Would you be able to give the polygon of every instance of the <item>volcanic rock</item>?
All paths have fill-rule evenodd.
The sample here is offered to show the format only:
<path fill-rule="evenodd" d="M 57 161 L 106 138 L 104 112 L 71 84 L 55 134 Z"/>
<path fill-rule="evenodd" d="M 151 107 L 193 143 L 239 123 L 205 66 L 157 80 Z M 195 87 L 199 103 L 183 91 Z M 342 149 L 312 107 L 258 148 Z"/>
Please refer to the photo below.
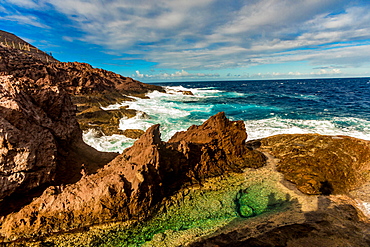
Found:
<path fill-rule="evenodd" d="M 17 51 L 26 55 L 37 59 L 43 62 L 49 63 L 54 62 L 59 62 L 49 54 L 46 53 L 33 46 L 15 35 L 5 31 L 0 30 L 0 45 L 3 46 L 17 50 Z"/>
<path fill-rule="evenodd" d="M 144 131 L 140 129 L 127 129 L 123 131 L 123 135 L 124 135 L 129 138 L 133 139 L 137 139 L 141 137 L 144 133 Z"/>
<path fill-rule="evenodd" d="M 79 122 L 81 130 L 87 130 L 91 128 L 94 128 L 100 131 L 103 135 L 124 134 L 122 130 L 118 129 L 120 120 L 122 118 L 128 118 L 132 117 L 136 115 L 136 111 L 122 107 L 120 109 L 104 110 L 97 106 L 93 106 L 81 112 L 77 113 L 77 119 Z"/>
<path fill-rule="evenodd" d="M 78 112 L 82 113 L 87 110 L 92 111 L 97 107 L 105 107 L 112 104 L 120 103 L 124 101 L 131 101 L 135 99 L 126 95 L 144 98 L 146 93 L 155 90 L 165 92 L 162 87 L 143 83 L 106 70 L 94 68 L 90 65 L 85 63 L 72 62 L 66 63 L 55 60 L 47 62 L 38 53 L 21 50 L 4 44 L 0 46 L 0 75 L 13 75 L 14 78 L 22 78 L 27 84 L 35 89 L 46 87 L 55 86 L 61 88 L 72 96 L 72 101 L 77 107 Z M 109 126 L 100 126 L 96 124 L 96 119 L 89 122 L 87 118 L 80 117 L 79 121 L 83 130 L 88 126 L 97 130 L 102 131 L 106 134 L 111 134 L 115 133 L 122 134 L 118 129 L 118 123 L 114 120 L 110 121 Z M 123 114 L 130 117 L 135 116 L 135 110 L 128 110 Z"/>
<path fill-rule="evenodd" d="M 57 86 L 43 87 L 36 89 L 29 87 L 26 81 L 8 76 L 1 76 L 0 81 L 0 164 L 1 171 L 0 176 L 1 185 L 0 194 L 2 213 L 11 209 L 7 200 L 12 200 L 12 196 L 18 198 L 34 189 L 40 189 L 51 184 L 74 183 L 81 177 L 80 170 L 83 162 L 90 173 L 111 160 L 116 154 L 101 153 L 83 143 L 81 131 L 75 117 L 75 107 L 70 100 L 69 95 Z"/>
<path fill-rule="evenodd" d="M 278 171 L 282 172 L 287 180 L 292 182 L 296 185 L 298 189 L 307 194 L 338 194 L 345 193 L 358 187 L 370 179 L 370 142 L 363 140 L 345 136 L 325 136 L 314 134 L 305 134 L 301 135 L 279 135 L 266 138 L 260 141 L 261 146 L 258 150 L 262 150 L 269 153 L 279 159 L 277 166 Z"/>
<path fill-rule="evenodd" d="M 187 131 L 176 133 L 167 143 L 180 143 L 180 145 L 187 145 L 191 148 L 197 150 L 195 156 L 189 158 L 194 160 L 199 159 L 193 169 L 196 171 L 197 176 L 203 177 L 203 172 L 207 178 L 210 174 L 216 176 L 221 175 L 228 171 L 241 172 L 243 168 L 248 167 L 258 168 L 265 164 L 265 157 L 260 152 L 247 149 L 245 142 L 247 135 L 243 121 L 229 121 L 223 112 L 220 112 L 208 120 L 200 126 L 192 125 Z"/>
<path fill-rule="evenodd" d="M 118 74 L 108 71 L 102 69 L 94 68 L 90 65 L 85 63 L 71 62 L 66 63 L 62 62 L 46 63 L 36 57 L 25 54 L 19 50 L 6 47 L 0 45 L 0 66 L 2 74 L 8 74 L 18 78 L 25 78 L 40 88 L 44 85 L 54 86 L 56 85 L 63 88 L 69 93 L 73 95 L 84 95 L 88 96 L 101 95 L 104 97 L 108 92 L 109 94 L 106 99 L 108 101 L 115 100 L 120 97 L 127 99 L 121 94 L 131 94 L 136 95 L 144 94 L 150 91 L 156 90 L 163 91 L 162 87 L 153 85 L 145 84 L 128 77 L 124 77 Z M 113 93 L 113 97 L 109 95 Z"/>
<path fill-rule="evenodd" d="M 244 126 L 241 121 L 236 122 L 227 120 L 223 112 L 207 120 L 202 126 L 193 126 L 188 131 L 189 136 L 184 132 L 177 134 L 168 144 L 160 140 L 159 125 L 155 125 L 148 129 L 134 145 L 126 150 L 107 165 L 94 174 L 85 176 L 75 184 L 62 187 L 55 186 L 48 189 L 42 195 L 20 210 L 9 215 L 4 218 L 0 232 L 5 240 L 16 239 L 21 237 L 28 238 L 35 236 L 41 236 L 47 233 L 65 231 L 102 223 L 146 218 L 158 203 L 166 196 L 171 194 L 186 183 L 196 181 L 218 175 L 224 171 L 230 171 L 241 172 L 243 168 L 261 166 L 265 164 L 264 156 L 256 151 L 251 151 L 244 147 L 244 141 L 246 137 Z M 206 135 L 201 132 L 197 135 L 195 130 L 207 129 Z M 258 157 L 258 160 L 248 161 L 248 159 Z M 235 161 L 239 162 L 235 165 L 231 165 Z"/>

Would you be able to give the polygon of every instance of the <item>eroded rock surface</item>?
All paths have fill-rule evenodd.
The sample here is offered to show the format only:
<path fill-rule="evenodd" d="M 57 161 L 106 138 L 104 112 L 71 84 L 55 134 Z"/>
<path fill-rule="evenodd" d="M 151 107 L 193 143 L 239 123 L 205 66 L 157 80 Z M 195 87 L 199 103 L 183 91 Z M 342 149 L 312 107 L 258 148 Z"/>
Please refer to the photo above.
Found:
<path fill-rule="evenodd" d="M 168 143 L 160 140 L 159 125 L 154 125 L 132 146 L 95 174 L 85 176 L 75 184 L 64 187 L 51 187 L 41 196 L 17 212 L 10 214 L 3 220 L 0 232 L 4 239 L 9 240 L 21 237 L 30 238 L 50 233 L 75 229 L 95 224 L 134 219 L 143 219 L 147 217 L 156 204 L 162 200 L 164 196 L 169 195 L 187 183 L 196 182 L 208 177 L 217 176 L 222 172 L 228 171 L 241 172 L 243 168 L 263 166 L 265 162 L 264 156 L 256 151 L 251 151 L 245 148 L 244 141 L 246 137 L 244 126 L 241 121 L 229 121 L 223 113 L 219 113 L 198 127 L 192 126 L 189 130 L 176 136 Z M 197 135 L 194 129 L 208 129 L 207 135 L 201 132 Z M 184 138 L 178 139 L 181 134 Z M 233 165 L 234 160 L 239 162 Z M 252 158 L 254 162 L 248 162 Z"/>
<path fill-rule="evenodd" d="M 8 211 L 10 207 L 6 200 L 14 194 L 22 198 L 22 194 L 26 194 L 33 189 L 40 189 L 47 185 L 51 184 L 74 183 L 81 177 L 80 171 L 82 163 L 86 166 L 89 172 L 93 172 L 114 158 L 117 154 L 100 153 L 85 144 L 82 140 L 82 134 L 75 116 L 75 107 L 72 103 L 68 94 L 57 86 L 42 87 L 35 89 L 28 86 L 27 82 L 12 76 L 1 76 L 0 81 L 0 166 L 1 170 L 0 177 L 1 184 L 0 189 L 0 199 L 4 199 L 0 205 L 0 209 Z"/>
<path fill-rule="evenodd" d="M 365 219 L 362 213 L 351 203 L 345 200 L 341 201 L 334 197 L 319 196 L 318 200 L 318 209 L 314 211 L 306 212 L 299 211 L 300 205 L 284 212 L 278 212 L 248 222 L 236 224 L 228 229 L 204 238 L 199 239 L 187 245 L 188 247 L 233 246 L 239 247 L 250 246 L 289 246 L 294 247 L 317 246 L 354 246 L 358 247 L 370 245 L 370 225 L 369 221 Z"/>
<path fill-rule="evenodd" d="M 245 167 L 250 167 L 257 168 L 262 166 L 265 162 L 265 157 L 259 152 L 248 150 L 245 145 L 245 140 L 247 139 L 247 135 L 243 121 L 229 121 L 226 117 L 224 113 L 218 113 L 203 124 L 199 126 L 191 126 L 187 131 L 176 133 L 167 143 L 178 143 L 183 146 L 195 150 L 188 159 L 199 160 L 194 168 L 198 176 L 203 177 L 203 174 L 211 174 L 214 176 L 221 175 L 228 171 L 235 171 L 240 172 Z"/>
<path fill-rule="evenodd" d="M 127 109 L 116 110 L 116 114 L 104 110 L 100 107 L 105 107 L 109 105 L 134 100 L 133 98 L 127 96 L 145 97 L 145 94 L 155 90 L 165 92 L 162 87 L 143 83 L 106 70 L 94 68 L 90 64 L 74 62 L 59 62 L 54 59 L 52 63 L 46 61 L 35 54 L 29 54 L 24 51 L 0 45 L 0 75 L 13 75 L 14 78 L 22 78 L 28 85 L 36 90 L 46 87 L 59 87 L 71 95 L 72 101 L 77 107 L 77 112 L 80 114 L 78 120 L 84 130 L 89 127 L 95 129 L 104 134 L 125 134 L 118 129 L 118 121 L 116 121 L 117 114 L 131 117 L 136 115 L 136 111 Z M 96 112 L 96 108 L 99 108 L 100 115 L 95 114 L 95 120 L 85 116 L 87 112 Z"/>
<path fill-rule="evenodd" d="M 263 150 L 270 153 L 280 160 L 277 166 L 278 171 L 282 172 L 287 180 L 296 184 L 298 189 L 307 194 L 336 194 L 345 193 L 358 187 L 370 179 L 370 142 L 346 136 L 325 136 L 314 134 L 305 134 L 301 135 L 278 135 L 262 139 L 260 143 L 261 147 L 259 150 Z"/>

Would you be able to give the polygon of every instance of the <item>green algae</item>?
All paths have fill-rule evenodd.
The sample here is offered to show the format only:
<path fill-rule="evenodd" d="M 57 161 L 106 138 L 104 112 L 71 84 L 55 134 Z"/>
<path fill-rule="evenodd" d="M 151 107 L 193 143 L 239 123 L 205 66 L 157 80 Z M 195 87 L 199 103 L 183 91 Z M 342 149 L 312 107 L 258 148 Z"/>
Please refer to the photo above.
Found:
<path fill-rule="evenodd" d="M 220 227 L 224 226 L 234 219 L 239 217 L 235 203 L 235 197 L 239 190 L 244 187 L 245 178 L 241 173 L 237 175 L 214 179 L 202 185 L 202 187 L 188 188 L 165 200 L 160 209 L 151 219 L 126 230 L 115 233 L 115 236 L 110 235 L 108 240 L 102 246 L 179 246 L 184 244 L 194 238 L 209 233 L 213 232 Z"/>
<path fill-rule="evenodd" d="M 289 197 L 270 183 L 261 183 L 251 184 L 245 179 L 245 175 L 235 174 L 231 176 L 222 178 L 221 180 L 210 180 L 200 188 L 196 189 L 188 189 L 169 199 L 159 212 L 154 217 L 137 228 L 138 230 L 135 235 L 120 238 L 124 246 L 142 246 L 147 247 L 178 246 L 182 246 L 198 237 L 208 235 L 227 225 L 232 221 L 238 218 L 256 216 L 281 206 L 287 201 L 289 201 Z"/>
<path fill-rule="evenodd" d="M 286 202 L 290 200 L 290 196 L 281 192 L 273 187 L 268 187 L 264 184 L 254 184 L 246 189 L 240 190 L 237 196 L 237 200 L 236 202 L 238 207 L 238 211 L 241 217 L 251 217 L 259 215 L 272 209 L 282 205 Z"/>
<path fill-rule="evenodd" d="M 266 212 L 277 209 L 290 199 L 287 195 L 279 182 L 282 176 L 267 169 L 248 169 L 245 173 L 237 174 L 230 174 L 223 176 L 209 179 L 201 184 L 185 188 L 163 201 L 156 213 L 143 223 L 134 222 L 118 223 L 108 226 L 97 226 L 82 234 L 52 240 L 58 246 L 99 246 L 114 247 L 119 246 L 168 247 L 183 246 L 197 238 L 209 235 L 235 221 L 245 220 L 247 223 L 249 217 L 257 216 Z"/>

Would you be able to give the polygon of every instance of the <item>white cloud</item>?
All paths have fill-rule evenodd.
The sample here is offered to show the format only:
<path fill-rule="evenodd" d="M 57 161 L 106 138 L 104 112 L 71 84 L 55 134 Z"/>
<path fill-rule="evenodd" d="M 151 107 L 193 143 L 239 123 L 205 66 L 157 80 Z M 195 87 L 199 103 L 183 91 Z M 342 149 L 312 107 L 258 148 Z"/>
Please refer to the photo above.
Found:
<path fill-rule="evenodd" d="M 146 75 L 139 73 L 141 72 L 137 70 L 136 73 L 136 77 L 134 74 L 133 77 L 141 78 L 148 77 Z"/>
<path fill-rule="evenodd" d="M 108 1 L 94 0 L 10 0 L 9 2 L 19 7 L 40 9 L 41 5 L 46 11 L 55 10 L 67 17 L 78 31 L 75 37 L 69 33 L 63 36 L 64 40 L 71 41 L 78 39 L 88 43 L 102 46 L 108 54 L 122 55 L 127 54 L 137 55 L 144 60 L 156 63 L 158 68 L 184 69 L 184 75 L 181 69 L 178 76 L 186 76 L 185 71 L 206 69 L 211 70 L 298 61 L 308 61 L 315 65 L 329 65 L 362 66 L 370 61 L 365 55 L 369 51 L 367 42 L 370 38 L 370 4 L 355 6 L 353 1 L 337 0 L 272 0 L 248 1 L 232 0 L 228 1 L 218 0 L 160 0 L 156 1 L 144 0 L 131 1 L 127 0 L 112 0 Z M 2 19 L 44 28 L 48 28 L 36 16 L 16 14 L 4 15 Z M 167 75 L 175 77 L 176 73 Z"/>
<path fill-rule="evenodd" d="M 277 72 L 257 73 L 253 74 L 248 78 L 253 79 L 261 79 L 278 78 L 282 78 L 286 79 L 293 78 L 303 78 L 322 77 L 326 77 L 339 76 L 345 74 L 339 69 L 320 69 L 320 70 L 308 72 L 292 71 L 287 73 Z"/>
<path fill-rule="evenodd" d="M 41 3 L 40 2 L 42 1 L 38 1 L 36 2 L 32 0 L 7 0 L 8 3 L 13 4 L 17 6 L 31 9 L 35 9 L 40 8 Z"/>
<path fill-rule="evenodd" d="M 40 22 L 35 16 L 17 15 L 7 15 L 9 16 L 1 17 L 0 16 L 0 20 L 5 20 L 12 21 L 16 22 L 21 25 L 30 25 L 41 28 L 50 28 L 50 27 Z"/>
<path fill-rule="evenodd" d="M 135 78 L 142 79 L 176 79 L 186 78 L 188 79 L 207 78 L 212 78 L 219 77 L 221 76 L 217 73 L 190 73 L 184 70 L 173 72 L 175 73 L 170 73 L 150 74 L 142 74 L 137 69 L 136 74 L 131 75 Z"/>

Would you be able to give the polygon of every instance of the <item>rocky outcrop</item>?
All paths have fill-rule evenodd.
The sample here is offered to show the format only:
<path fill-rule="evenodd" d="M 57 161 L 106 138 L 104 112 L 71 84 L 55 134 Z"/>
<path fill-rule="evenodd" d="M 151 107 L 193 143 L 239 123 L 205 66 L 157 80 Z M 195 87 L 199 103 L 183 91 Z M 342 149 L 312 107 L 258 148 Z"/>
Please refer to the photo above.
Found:
<path fill-rule="evenodd" d="M 35 57 L 27 55 L 16 49 L 5 47 L 0 45 L 0 66 L 2 74 L 9 74 L 19 78 L 24 78 L 36 85 L 40 87 L 46 85 L 53 86 L 57 85 L 73 95 L 98 95 L 110 103 L 116 103 L 118 98 L 127 99 L 121 94 L 132 95 L 139 95 L 152 90 L 158 90 L 163 91 L 162 87 L 153 85 L 145 84 L 128 77 L 124 77 L 116 73 L 92 67 L 91 65 L 85 63 L 71 62 L 63 62 L 45 63 Z M 103 99 L 102 105 L 105 105 Z"/>
<path fill-rule="evenodd" d="M 370 179 L 370 143 L 367 141 L 345 136 L 325 136 L 314 134 L 305 134 L 301 135 L 279 135 L 266 138 L 255 142 L 259 142 L 260 148 L 257 150 L 262 150 L 271 154 L 280 160 L 277 165 L 277 170 L 284 174 L 285 179 L 294 183 L 298 189 L 307 194 L 338 194 L 345 193 L 358 187 Z"/>
<path fill-rule="evenodd" d="M 56 155 L 57 145 L 53 133 L 59 138 L 67 140 L 71 139 L 74 131 L 78 131 L 77 122 L 73 123 L 69 123 L 72 127 L 63 129 L 64 125 L 54 126 L 51 125 L 59 123 L 52 121 L 41 107 L 31 103 L 32 101 L 31 97 L 17 88 L 14 81 L 9 77 L 2 76 L 0 87 L 0 148 L 1 152 L 0 161 L 1 173 L 0 200 L 16 192 L 24 192 L 50 182 L 54 179 L 57 159 Z M 53 89 L 48 92 L 41 92 L 44 93 L 56 94 L 57 89 Z M 65 106 L 67 110 L 63 112 L 66 116 L 68 122 L 68 106 Z M 48 131 L 54 127 L 55 133 Z M 63 101 L 63 95 L 59 98 Z M 40 98 L 44 97 L 40 94 Z"/>
<path fill-rule="evenodd" d="M 125 118 L 130 118 L 136 116 L 136 111 L 122 107 L 118 109 L 104 110 L 97 106 L 93 106 L 83 111 L 78 113 L 77 114 L 77 119 L 79 122 L 81 130 L 87 130 L 93 128 L 99 131 L 99 134 L 101 135 L 126 134 L 118 128 L 119 127 L 120 119 Z M 137 139 L 136 135 L 135 138 L 133 139 Z M 142 130 L 141 134 L 144 132 Z"/>
<path fill-rule="evenodd" d="M 95 224 L 146 218 L 154 208 L 165 196 L 170 195 L 186 183 L 198 182 L 208 177 L 217 176 L 226 171 L 235 172 L 241 172 L 243 168 L 264 166 L 265 162 L 264 156 L 259 152 L 246 149 L 244 143 L 246 136 L 243 121 L 229 121 L 223 113 L 219 113 L 200 126 L 193 126 L 186 132 L 179 133 L 168 143 L 162 142 L 160 138 L 159 125 L 154 125 L 132 146 L 95 174 L 85 176 L 75 184 L 64 187 L 56 186 L 48 188 L 41 196 L 28 205 L 4 218 L 0 232 L 5 241 L 22 237 L 29 238 L 55 232 L 71 230 Z M 197 131 L 202 129 L 208 129 L 205 133 Z"/>
<path fill-rule="evenodd" d="M 0 45 L 3 46 L 16 50 L 20 53 L 22 53 L 26 55 L 27 56 L 32 57 L 43 62 L 47 63 L 58 62 L 56 59 L 51 56 L 51 54 L 48 54 L 40 50 L 36 47 L 28 43 L 15 35 L 5 31 L 0 30 Z"/>
<path fill-rule="evenodd" d="M 78 120 L 83 129 L 89 128 L 93 128 L 104 134 L 125 134 L 118 129 L 118 124 L 115 118 L 122 113 L 126 116 L 131 117 L 136 115 L 136 111 L 132 110 L 122 109 L 113 114 L 101 108 L 112 104 L 135 100 L 129 96 L 145 97 L 146 93 L 156 90 L 164 92 L 162 87 L 143 83 L 106 70 L 94 68 L 90 65 L 85 63 L 72 62 L 66 63 L 53 60 L 52 63 L 46 62 L 36 54 L 26 53 L 25 51 L 6 46 L 0 45 L 0 75 L 11 75 L 15 78 L 22 78 L 28 86 L 35 89 L 47 87 L 59 87 L 71 95 L 73 103 L 77 106 L 77 110 L 80 114 Z M 84 117 L 86 112 L 96 111 L 98 107 L 102 117 L 100 120 L 97 114 L 95 119 L 91 119 Z M 108 120 L 109 123 L 107 127 L 107 116 L 111 116 Z M 102 122 L 101 126 L 99 122 Z"/>
<path fill-rule="evenodd" d="M 75 117 L 75 107 L 72 103 L 68 94 L 56 86 L 35 88 L 29 87 L 26 81 L 10 76 L 1 76 L 0 81 L 0 166 L 1 170 L 0 177 L 1 184 L 0 188 L 0 208 L 3 213 L 10 210 L 9 201 L 14 197 L 21 197 L 33 190 L 41 189 L 50 184 L 75 183 L 81 176 L 80 172 L 82 163 L 87 167 L 90 173 L 111 160 L 117 154 L 100 153 L 83 143 L 81 131 Z M 15 206 L 21 206 L 21 204 L 15 202 Z"/>
<path fill-rule="evenodd" d="M 196 165 L 192 169 L 198 178 L 206 177 L 210 175 L 215 176 L 221 175 L 228 171 L 241 172 L 243 168 L 248 167 L 259 168 L 265 163 L 265 157 L 259 152 L 248 150 L 244 144 L 247 137 L 247 135 L 243 121 L 229 121 L 223 112 L 221 112 L 212 117 L 200 126 L 192 126 L 186 131 L 177 133 L 167 142 L 170 144 L 176 144 L 192 150 L 191 154 L 184 153 L 191 160 L 196 160 Z"/>

